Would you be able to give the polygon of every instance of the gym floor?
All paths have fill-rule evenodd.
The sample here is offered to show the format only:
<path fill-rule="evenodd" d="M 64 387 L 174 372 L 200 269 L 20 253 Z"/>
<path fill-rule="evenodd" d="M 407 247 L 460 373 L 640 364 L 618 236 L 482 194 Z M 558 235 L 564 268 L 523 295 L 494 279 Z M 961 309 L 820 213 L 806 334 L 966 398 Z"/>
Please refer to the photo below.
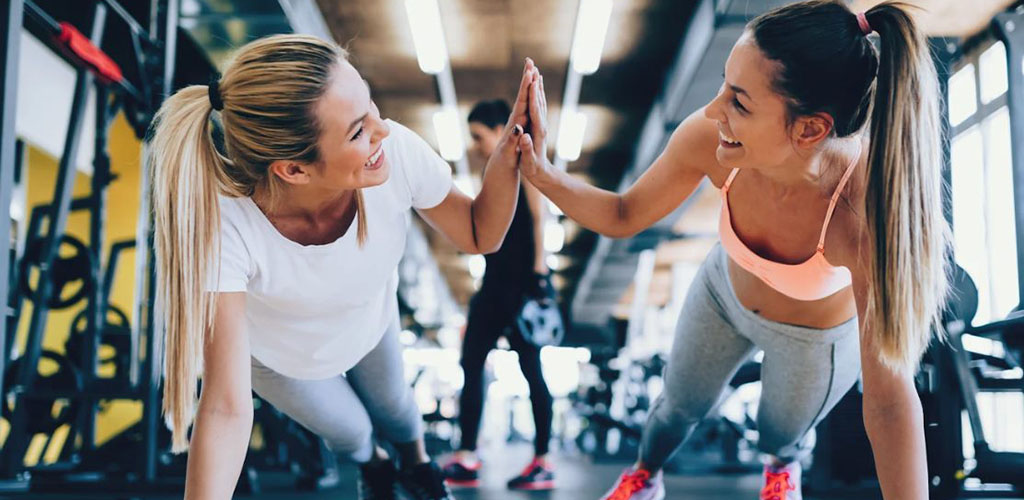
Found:
<path fill-rule="evenodd" d="M 516 473 L 529 459 L 532 451 L 531 446 L 518 444 L 487 453 L 481 488 L 475 489 L 460 489 L 452 492 L 457 500 L 509 500 L 524 499 L 575 500 L 595 500 L 604 494 L 627 464 L 594 464 L 587 457 L 551 455 L 556 465 L 559 489 L 549 492 L 511 492 L 505 488 L 505 481 Z M 712 475 L 668 475 L 665 480 L 669 499 L 708 500 L 730 500 L 755 499 L 758 495 L 760 476 L 755 474 L 732 475 L 716 474 Z M 338 487 L 314 493 L 296 492 L 292 486 L 291 479 L 288 475 L 261 475 L 261 494 L 239 497 L 260 500 L 356 500 L 354 467 L 346 466 L 341 469 L 342 482 Z M 872 500 L 882 498 L 878 491 L 847 490 L 841 494 L 832 492 L 824 496 L 805 495 L 805 500 L 844 499 Z M 15 500 L 30 498 L 34 500 L 66 500 L 111 499 L 111 496 L 64 495 L 1 496 Z M 181 498 L 171 495 L 133 497 L 156 500 L 167 500 Z M 113 498 L 127 498 L 121 495 Z"/>
<path fill-rule="evenodd" d="M 515 444 L 485 453 L 482 486 L 477 489 L 461 489 L 453 491 L 455 497 L 460 500 L 537 499 L 564 500 L 596 500 L 608 490 L 627 463 L 594 464 L 587 457 L 553 454 L 559 488 L 550 492 L 511 492 L 505 488 L 505 482 L 522 468 L 531 457 L 532 447 L 527 444 Z M 722 500 L 755 499 L 758 495 L 760 475 L 669 475 L 665 481 L 669 499 L 682 498 L 694 500 Z M 355 500 L 355 469 L 349 465 L 341 469 L 342 482 L 338 487 L 314 493 L 295 492 L 290 477 L 283 475 L 261 475 L 261 494 L 242 497 L 263 500 Z M 79 495 L 31 495 L 32 500 L 55 500 L 99 498 L 112 498 L 108 496 L 100 497 Z M 827 498 L 855 498 L 862 500 L 881 498 L 877 493 L 853 492 L 846 497 L 829 494 Z M 155 496 L 135 497 L 157 500 L 169 500 L 181 496 Z M 819 500 L 826 497 L 807 495 L 806 500 Z M 28 497 L 20 496 L 11 499 L 23 499 Z"/>

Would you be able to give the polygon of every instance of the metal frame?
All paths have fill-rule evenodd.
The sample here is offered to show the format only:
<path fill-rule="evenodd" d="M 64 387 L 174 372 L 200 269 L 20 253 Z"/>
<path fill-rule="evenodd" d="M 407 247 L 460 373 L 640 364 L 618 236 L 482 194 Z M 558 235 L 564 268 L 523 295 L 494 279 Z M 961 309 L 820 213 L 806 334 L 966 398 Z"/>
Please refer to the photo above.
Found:
<path fill-rule="evenodd" d="M 1024 307 L 1024 200 L 1024 78 L 1022 78 L 1022 58 L 1024 58 L 1024 6 L 1018 6 L 1014 11 L 997 14 L 992 23 L 992 28 L 997 38 L 1004 42 L 1008 59 L 1009 90 L 1007 94 L 1010 116 L 1011 141 L 1016 147 L 1011 148 L 1015 206 L 1016 236 L 1018 252 L 1018 282 L 1020 301 L 1018 309 Z"/>
<path fill-rule="evenodd" d="M 0 354 L 0 394 L 6 394 L 2 375 L 6 373 L 8 352 L 5 348 L 9 340 L 14 338 L 14 331 L 7 332 L 8 318 L 13 319 L 13 310 L 9 304 L 11 229 L 9 213 L 16 166 L 16 161 L 20 161 L 20 154 L 16 154 L 16 149 L 21 149 L 21 145 L 16 146 L 15 128 L 16 123 L 18 71 L 19 67 L 21 27 L 24 15 L 24 0 L 8 0 L 8 5 L 0 10 L 0 115 L 0 188 L 0 229 L 0 348 L 4 349 Z M 10 477 L 5 475 L 0 491 L 24 491 L 27 487 L 27 482 L 23 480 L 9 481 Z"/>
<path fill-rule="evenodd" d="M 13 336 L 14 332 L 7 332 L 7 319 L 13 312 L 8 306 L 11 235 L 10 217 L 8 213 L 11 202 L 15 165 L 15 131 L 17 96 L 17 87 L 20 47 L 21 27 L 23 15 L 23 0 L 8 0 L 8 6 L 0 11 L 0 79 L 0 110 L 2 110 L 2 122 L 0 122 L 0 211 L 6 215 L 0 216 L 0 313 L 0 346 L 5 346 L 7 342 L 7 334 Z M 6 356 L 0 355 L 0 375 L 6 372 Z"/>
<path fill-rule="evenodd" d="M 78 68 L 76 82 L 64 148 L 60 161 L 54 191 L 54 203 L 50 205 L 47 231 L 42 238 L 39 279 L 34 296 L 28 336 L 22 363 L 13 387 L 3 389 L 8 393 L 14 392 L 16 408 L 22 399 L 21 394 L 28 390 L 34 383 L 42 350 L 42 336 L 45 331 L 49 308 L 47 304 L 52 294 L 52 265 L 58 253 L 59 241 L 65 231 L 76 175 L 74 160 L 77 156 L 89 93 L 95 76 L 86 68 Z M 0 455 L 0 470 L 12 474 L 24 469 L 23 458 L 31 437 L 26 434 L 27 416 L 24 412 L 16 411 L 11 418 L 8 438 Z M 99 45 L 106 22 L 106 7 L 98 3 L 94 11 L 90 39 L 95 45 Z"/>
<path fill-rule="evenodd" d="M 42 239 L 39 284 L 33 298 L 34 303 L 23 363 L 13 387 L 3 388 L 2 395 L 13 394 L 17 403 L 34 383 L 48 311 L 47 301 L 53 293 L 50 277 L 70 210 L 90 211 L 90 247 L 92 288 L 87 307 L 88 330 L 93 341 L 86 344 L 80 364 L 83 368 L 84 390 L 74 396 L 83 407 L 64 445 L 60 460 L 74 459 L 77 453 L 95 450 L 95 406 L 99 399 L 141 399 L 144 406 L 142 424 L 146 457 L 134 462 L 135 472 L 122 480 L 104 481 L 103 487 L 122 489 L 140 483 L 157 485 L 158 443 L 160 405 L 159 388 L 162 372 L 160 333 L 153 318 L 155 281 L 152 246 L 152 227 L 147 195 L 142 196 L 138 240 L 118 243 L 117 250 L 133 246 L 139 248 L 136 320 L 133 329 L 131 382 L 128 387 L 113 387 L 96 378 L 96 357 L 101 329 L 105 323 L 112 262 L 103 263 L 106 189 L 113 179 L 107 147 L 109 126 L 123 104 L 134 104 L 136 109 L 152 110 L 170 93 L 173 83 L 178 17 L 178 1 L 151 0 L 151 28 L 148 32 L 114 0 L 95 0 L 90 40 L 99 47 L 109 10 L 127 24 L 140 74 L 139 89 L 128 81 L 108 82 L 97 79 L 89 68 L 52 39 L 61 25 L 30 0 L 14 0 L 4 12 L 3 79 L 3 153 L 0 173 L 0 206 L 9 207 L 14 169 L 13 146 L 19 42 L 23 25 L 78 70 L 70 119 L 51 204 L 33 209 L 27 237 Z M 76 172 L 72 160 L 77 157 L 87 99 L 95 84 L 96 96 L 96 131 L 91 194 L 85 198 L 71 199 Z M 23 459 L 31 436 L 25 434 L 27 415 L 15 411 L 7 441 L 0 452 L 0 476 L 19 477 L 27 488 Z M 7 242 L 0 258 L 0 295 L 4 300 L 4 321 L 0 321 L 0 347 L 9 344 L 6 315 L 20 311 L 21 300 L 8 312 L 9 279 L 10 247 L 9 217 L 0 218 L 0 231 Z M 32 485 L 32 489 L 45 489 L 48 483 L 59 484 L 62 480 L 56 477 Z M 142 191 L 147 192 L 150 174 L 143 160 Z M 152 60 L 160 49 L 160 73 L 151 74 Z M 139 362 L 141 335 L 145 335 L 145 361 Z M 0 373 L 13 350 L 0 357 Z M 47 390 L 32 390 L 32 395 L 46 395 Z M 44 219 L 48 220 L 45 233 L 39 234 Z M 51 390 L 53 397 L 69 397 Z M 79 452 L 75 450 L 79 436 L 82 440 Z"/>

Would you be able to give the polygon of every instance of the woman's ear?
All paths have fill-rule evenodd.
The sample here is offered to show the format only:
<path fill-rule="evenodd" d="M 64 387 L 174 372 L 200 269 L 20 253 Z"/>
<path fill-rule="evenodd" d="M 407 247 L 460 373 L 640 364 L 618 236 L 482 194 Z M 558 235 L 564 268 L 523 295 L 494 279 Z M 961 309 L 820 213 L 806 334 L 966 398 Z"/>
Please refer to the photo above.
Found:
<path fill-rule="evenodd" d="M 829 136 L 833 129 L 834 119 L 828 114 L 822 112 L 798 118 L 792 128 L 793 140 L 796 145 L 801 148 L 814 148 Z"/>
<path fill-rule="evenodd" d="M 290 160 L 276 160 L 270 164 L 269 169 L 270 174 L 276 176 L 286 183 L 293 184 L 308 184 L 311 180 L 311 167 L 308 165 Z"/>

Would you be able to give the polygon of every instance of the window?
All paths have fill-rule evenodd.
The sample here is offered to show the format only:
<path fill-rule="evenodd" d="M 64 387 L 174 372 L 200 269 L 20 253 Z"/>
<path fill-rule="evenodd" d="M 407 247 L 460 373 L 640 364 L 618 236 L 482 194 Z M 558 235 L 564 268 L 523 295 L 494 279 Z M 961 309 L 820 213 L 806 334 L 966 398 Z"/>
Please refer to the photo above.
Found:
<path fill-rule="evenodd" d="M 982 324 L 1006 316 L 1019 302 L 1016 237 L 1011 151 L 1010 120 L 1008 105 L 1008 64 L 1006 51 L 1002 42 L 995 42 L 966 57 L 949 81 L 949 116 L 954 135 L 951 147 L 951 181 L 953 216 L 954 250 L 958 264 L 964 268 L 976 283 L 979 293 L 979 308 L 973 324 Z"/>
<path fill-rule="evenodd" d="M 976 82 L 975 69 L 973 64 L 967 64 L 956 72 L 949 80 L 949 112 L 951 125 L 958 125 L 977 111 Z"/>
<path fill-rule="evenodd" d="M 988 104 L 1008 91 L 1008 80 L 1007 75 L 1008 71 L 1007 56 L 1004 44 L 1000 42 L 996 42 L 979 56 L 981 104 Z"/>
<path fill-rule="evenodd" d="M 994 42 L 965 57 L 949 80 L 949 117 L 953 135 L 951 146 L 951 183 L 954 247 L 957 262 L 974 280 L 979 292 L 979 306 L 973 324 L 983 324 L 1006 316 L 1019 302 L 1018 272 L 1011 136 L 1008 102 L 1008 62 L 1006 48 L 1001 42 Z M 990 444 L 998 451 L 1024 451 L 1024 429 L 1021 425 L 1024 396 L 1018 393 L 981 392 L 977 398 L 983 428 Z M 964 346 L 971 351 L 1003 356 L 1004 348 L 999 341 L 964 335 Z M 964 415 L 964 450 L 968 459 L 973 456 L 973 437 Z"/>

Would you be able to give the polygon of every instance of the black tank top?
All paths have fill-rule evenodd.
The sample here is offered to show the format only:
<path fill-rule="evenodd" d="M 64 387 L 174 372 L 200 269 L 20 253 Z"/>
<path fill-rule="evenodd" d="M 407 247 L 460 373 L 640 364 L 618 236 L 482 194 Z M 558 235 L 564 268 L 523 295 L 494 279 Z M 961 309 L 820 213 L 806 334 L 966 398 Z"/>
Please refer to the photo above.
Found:
<path fill-rule="evenodd" d="M 533 277 L 535 252 L 533 226 L 533 219 L 531 215 L 524 188 L 520 186 L 518 202 L 514 216 L 501 248 L 495 253 L 486 255 L 486 269 L 482 280 L 481 291 L 497 291 L 501 289 L 518 292 L 524 289 Z"/>

